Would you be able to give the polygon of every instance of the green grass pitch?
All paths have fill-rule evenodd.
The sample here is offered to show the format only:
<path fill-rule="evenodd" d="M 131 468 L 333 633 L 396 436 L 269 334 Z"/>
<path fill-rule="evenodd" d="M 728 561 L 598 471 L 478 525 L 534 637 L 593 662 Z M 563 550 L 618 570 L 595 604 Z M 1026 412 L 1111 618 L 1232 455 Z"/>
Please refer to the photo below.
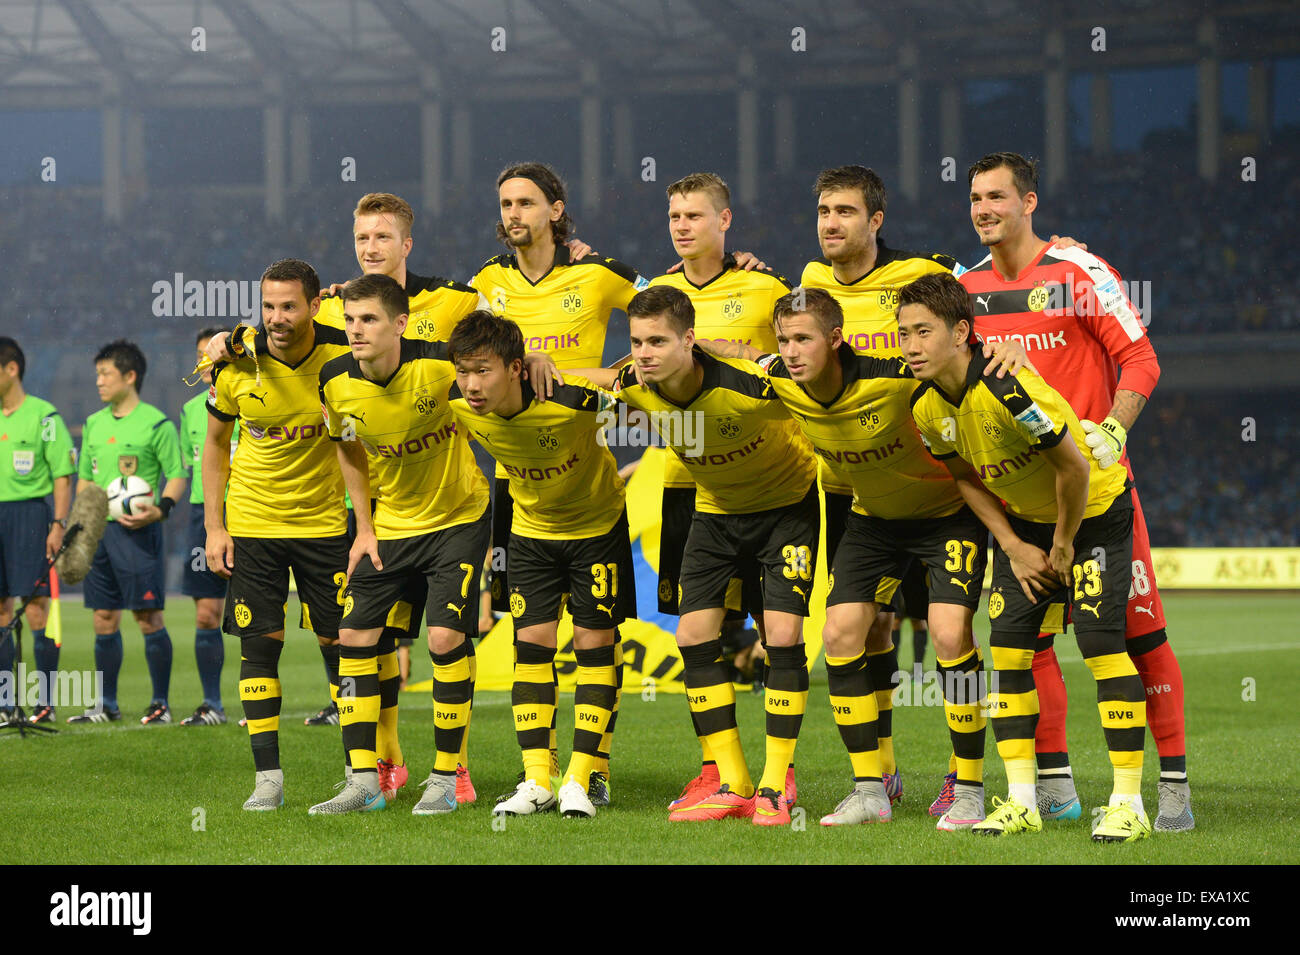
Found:
<path fill-rule="evenodd" d="M 1288 595 L 1185 594 L 1166 596 L 1170 632 L 1185 676 L 1189 764 L 1197 829 L 1191 834 L 1159 835 L 1136 845 L 1095 845 L 1088 839 L 1089 807 L 1104 803 L 1110 776 L 1095 706 L 1093 682 L 1069 637 L 1057 641 L 1070 695 L 1069 741 L 1085 818 L 1046 826 L 1044 833 L 1000 840 L 937 832 L 926 810 L 946 769 L 948 743 L 940 707 L 895 707 L 895 741 L 906 793 L 891 825 L 824 830 L 818 823 L 850 786 L 847 760 L 828 709 L 824 668 L 817 666 L 796 759 L 803 824 L 775 832 L 745 823 L 669 824 L 665 807 L 699 765 L 682 695 L 625 695 L 614 748 L 613 805 L 593 820 L 568 820 L 553 814 L 492 825 L 492 798 L 510 787 L 520 764 L 506 692 L 478 694 L 471 738 L 472 772 L 480 801 L 446 817 L 413 817 L 410 812 L 432 760 L 432 712 L 426 694 L 403 693 L 401 731 L 412 781 L 387 811 L 361 816 L 308 818 L 307 806 L 329 797 L 342 772 L 338 728 L 307 728 L 302 720 L 327 700 L 320 657 L 309 634 L 291 633 L 282 663 L 285 703 L 281 732 L 287 803 L 279 813 L 247 814 L 239 808 L 252 787 L 253 771 L 246 734 L 240 727 L 141 727 L 137 721 L 150 692 L 139 634 L 131 620 L 124 621 L 125 661 L 119 696 L 126 719 L 110 726 L 65 727 L 51 738 L 0 737 L 0 762 L 11 785 L 0 807 L 0 858 L 10 863 L 544 863 L 999 863 L 1110 864 L 1293 863 L 1300 861 L 1294 797 L 1300 778 L 1294 755 L 1293 703 L 1300 677 L 1294 622 L 1300 598 Z M 176 653 L 170 700 L 177 720 L 200 700 L 192 649 L 192 602 L 175 597 L 166 611 Z M 62 669 L 93 669 L 89 614 L 65 598 Z M 737 710 L 752 773 L 762 772 L 762 698 L 743 693 Z M 237 719 L 237 646 L 228 638 L 223 690 L 228 712 Z M 986 757 L 987 793 L 1005 794 L 1005 781 L 990 731 Z M 1148 737 L 1144 797 L 1154 818 L 1157 759 Z M 561 695 L 560 749 L 567 754 L 572 696 Z M 412 679 L 427 679 L 431 664 L 417 646 Z M 976 617 L 982 637 L 988 619 Z M 901 658 L 911 659 L 906 636 Z"/>

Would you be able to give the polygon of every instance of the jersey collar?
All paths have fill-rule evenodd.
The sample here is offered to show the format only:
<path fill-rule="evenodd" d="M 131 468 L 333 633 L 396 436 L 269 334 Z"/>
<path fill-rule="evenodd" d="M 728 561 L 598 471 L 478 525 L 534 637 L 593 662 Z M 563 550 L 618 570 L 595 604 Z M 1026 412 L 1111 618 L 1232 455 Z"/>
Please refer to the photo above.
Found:
<path fill-rule="evenodd" d="M 955 400 L 949 396 L 935 383 L 931 383 L 937 392 L 951 405 L 955 408 L 959 408 L 967 394 L 980 383 L 983 377 L 982 373 L 986 362 L 982 361 L 982 353 L 977 351 L 973 344 L 970 349 L 971 358 L 964 384 L 962 390 Z"/>
<path fill-rule="evenodd" d="M 647 384 L 648 388 L 664 401 L 677 407 L 685 408 L 692 404 L 709 389 L 717 387 L 720 380 L 720 364 L 716 358 L 705 351 L 697 344 L 692 347 L 692 354 L 694 359 L 703 369 L 702 383 L 699 391 L 686 404 L 679 404 L 661 393 L 658 384 Z"/>
<path fill-rule="evenodd" d="M 513 415 L 508 416 L 497 414 L 496 416 L 505 421 L 509 421 L 518 417 L 527 411 L 533 406 L 536 396 L 535 390 L 528 379 L 521 378 L 520 384 L 521 390 L 522 404 L 520 411 Z"/>
<path fill-rule="evenodd" d="M 682 276 L 683 280 L 697 290 L 703 290 L 737 267 L 734 255 L 730 253 L 726 253 L 722 262 L 722 269 L 715 275 L 699 285 L 695 285 L 685 274 L 685 270 L 683 265 Z"/>
<path fill-rule="evenodd" d="M 524 280 L 531 286 L 535 287 L 541 283 L 559 267 L 567 266 L 572 264 L 569 247 L 561 242 L 556 244 L 556 249 L 551 268 L 544 273 L 534 282 L 525 275 L 520 267 L 517 254 L 511 252 L 510 259 L 512 264 Z"/>
<path fill-rule="evenodd" d="M 882 267 L 899 259 L 900 255 L 899 251 L 886 246 L 878 235 L 877 240 L 877 251 L 875 263 L 872 268 L 857 278 L 849 282 L 841 282 L 834 277 L 833 265 L 829 260 L 823 257 L 823 261 L 831 268 L 831 278 L 838 285 L 842 287 L 849 287 L 857 285 Z"/>

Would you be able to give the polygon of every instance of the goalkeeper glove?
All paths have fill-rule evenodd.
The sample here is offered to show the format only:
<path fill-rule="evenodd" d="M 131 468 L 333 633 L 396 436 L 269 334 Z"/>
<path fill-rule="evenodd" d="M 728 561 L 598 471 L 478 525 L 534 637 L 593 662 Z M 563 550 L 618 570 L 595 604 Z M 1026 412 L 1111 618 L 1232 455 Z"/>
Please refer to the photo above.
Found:
<path fill-rule="evenodd" d="M 1108 416 L 1102 423 L 1098 424 L 1086 419 L 1080 422 L 1085 434 L 1085 441 L 1099 467 L 1104 469 L 1118 463 L 1123 454 L 1127 436 L 1125 428 L 1112 416 Z"/>

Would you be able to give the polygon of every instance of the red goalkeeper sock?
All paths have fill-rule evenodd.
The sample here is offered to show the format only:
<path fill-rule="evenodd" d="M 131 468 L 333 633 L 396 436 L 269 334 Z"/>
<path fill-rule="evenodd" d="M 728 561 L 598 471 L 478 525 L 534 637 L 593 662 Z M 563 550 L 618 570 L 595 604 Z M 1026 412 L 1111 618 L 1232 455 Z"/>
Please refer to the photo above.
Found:
<path fill-rule="evenodd" d="M 1148 652 L 1131 657 L 1147 691 L 1147 721 L 1161 760 L 1162 770 L 1175 768 L 1185 756 L 1184 692 L 1182 674 L 1170 644 L 1166 641 Z"/>
<path fill-rule="evenodd" d="M 1068 750 L 1066 735 L 1066 720 L 1068 708 L 1067 696 L 1062 673 L 1049 635 L 1040 635 L 1040 648 L 1046 636 L 1047 646 L 1034 654 L 1032 670 L 1039 701 L 1039 715 L 1035 737 L 1035 749 L 1041 764 L 1043 756 L 1058 755 L 1064 757 Z M 1068 765 L 1068 756 L 1063 762 Z"/>

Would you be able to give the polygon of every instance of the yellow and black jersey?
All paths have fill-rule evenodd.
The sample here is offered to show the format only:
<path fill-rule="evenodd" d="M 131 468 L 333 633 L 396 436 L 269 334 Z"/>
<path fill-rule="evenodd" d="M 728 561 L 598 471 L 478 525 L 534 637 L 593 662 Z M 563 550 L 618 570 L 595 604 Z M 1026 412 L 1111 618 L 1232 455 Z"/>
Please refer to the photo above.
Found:
<path fill-rule="evenodd" d="M 314 348 L 294 366 L 287 365 L 268 352 L 265 329 L 255 333 L 255 357 L 247 355 L 215 366 L 207 404 L 210 414 L 224 421 L 239 421 L 240 439 L 232 458 L 226 503 L 226 526 L 232 536 L 263 538 L 306 538 L 339 536 L 347 532 L 343 482 L 335 451 L 322 424 L 317 383 L 322 366 L 347 349 L 345 336 L 336 330 L 317 324 Z"/>
<path fill-rule="evenodd" d="M 618 396 L 631 406 L 649 413 L 652 426 L 681 460 L 697 488 L 696 511 L 725 514 L 751 513 L 794 504 L 804 499 L 817 471 L 809 444 L 787 412 L 772 383 L 754 362 L 711 357 L 696 345 L 693 356 L 704 372 L 701 391 L 683 407 L 661 396 L 656 386 L 638 384 L 632 365 L 623 368 L 616 384 Z"/>
<path fill-rule="evenodd" d="M 852 282 L 842 283 L 834 276 L 832 264 L 825 257 L 809 262 L 803 271 L 800 284 L 806 288 L 818 288 L 827 291 L 838 301 L 844 312 L 844 338 L 853 348 L 890 357 L 901 355 L 897 339 L 897 324 L 895 316 L 899 288 L 931 272 L 952 272 L 957 263 L 952 257 L 939 253 L 918 253 L 894 250 L 878 240 L 876 261 L 873 268 Z"/>
<path fill-rule="evenodd" d="M 773 353 L 777 350 L 772 318 L 775 302 L 791 290 L 791 285 L 786 278 L 770 270 L 745 271 L 736 268 L 734 257 L 729 254 L 724 258 L 722 271 L 702 285 L 695 285 L 686 278 L 684 269 L 652 279 L 649 284 L 653 286 L 669 286 L 680 290 L 690 298 L 695 312 L 695 337 L 702 342 L 711 341 L 746 344 L 766 353 Z"/>
<path fill-rule="evenodd" d="M 920 438 L 910 411 L 911 396 L 919 385 L 903 360 L 860 355 L 844 343 L 837 353 L 843 375 L 843 391 L 831 402 L 823 405 L 792 379 L 780 356 L 767 355 L 757 363 L 765 369 L 783 402 L 811 443 L 814 452 L 840 484 L 851 489 L 855 512 L 890 520 L 924 519 L 948 516 L 961 508 L 963 500 L 947 469 L 930 455 Z"/>
<path fill-rule="evenodd" d="M 502 254 L 487 261 L 471 280 L 471 285 L 485 297 L 492 312 L 515 322 L 522 330 L 527 352 L 547 352 L 560 369 L 592 368 L 601 366 L 609 317 L 613 308 L 624 309 L 635 293 L 648 284 L 635 270 L 616 260 L 592 254 L 577 262 L 571 261 L 567 246 L 559 245 L 551 269 L 534 284 L 520 272 L 515 254 Z"/>
<path fill-rule="evenodd" d="M 568 376 L 564 384 L 557 385 L 551 398 L 540 403 L 527 379 L 521 382 L 524 409 L 507 419 L 495 413 L 476 414 L 455 385 L 448 396 L 459 426 L 493 456 L 508 477 L 513 507 L 513 532 L 523 537 L 552 540 L 575 540 L 605 535 L 622 517 L 625 505 L 624 485 L 612 454 L 601 440 L 600 433 L 616 400 L 582 377 Z"/>
<path fill-rule="evenodd" d="M 1067 438 L 1072 439 L 1089 465 L 1089 488 L 1085 519 L 1102 514 L 1126 487 L 1127 470 L 1118 464 L 1102 471 L 1087 446 L 1078 418 L 1060 394 L 1027 368 L 1003 379 L 982 375 L 984 361 L 972 359 L 961 395 L 950 397 L 930 381 L 918 388 L 912 399 L 912 412 L 923 439 L 936 459 L 960 456 L 976 470 L 989 490 L 1005 501 L 1008 512 L 1030 521 L 1053 524 L 1057 519 L 1056 472 L 1043 453 Z"/>
<path fill-rule="evenodd" d="M 724 258 L 722 272 L 703 284 L 696 286 L 686 278 L 684 269 L 652 279 L 650 285 L 662 285 L 677 288 L 689 297 L 695 310 L 695 335 L 697 340 L 747 344 L 765 353 L 777 351 L 772 316 L 776 301 L 790 291 L 791 285 L 783 276 L 768 270 L 736 270 L 734 257 L 729 254 Z M 666 487 L 693 487 L 686 469 L 675 456 L 669 456 L 665 463 L 664 483 Z"/>
<path fill-rule="evenodd" d="M 488 484 L 476 464 L 466 438 L 459 432 L 447 398 L 456 378 L 445 343 L 403 339 L 399 366 L 383 383 L 367 379 L 351 353 L 327 362 L 319 374 L 319 396 L 330 439 L 361 441 L 371 465 L 371 496 L 376 499 L 373 521 L 377 538 L 384 540 L 408 538 L 476 520 L 485 512 L 488 500 Z"/>
<path fill-rule="evenodd" d="M 409 301 L 408 324 L 403 334 L 405 338 L 445 342 L 460 319 L 480 306 L 479 292 L 469 286 L 441 277 L 423 277 L 408 272 L 405 287 Z M 337 295 L 322 296 L 321 307 L 315 319 L 317 323 L 340 329 L 346 328 L 342 298 Z"/>

